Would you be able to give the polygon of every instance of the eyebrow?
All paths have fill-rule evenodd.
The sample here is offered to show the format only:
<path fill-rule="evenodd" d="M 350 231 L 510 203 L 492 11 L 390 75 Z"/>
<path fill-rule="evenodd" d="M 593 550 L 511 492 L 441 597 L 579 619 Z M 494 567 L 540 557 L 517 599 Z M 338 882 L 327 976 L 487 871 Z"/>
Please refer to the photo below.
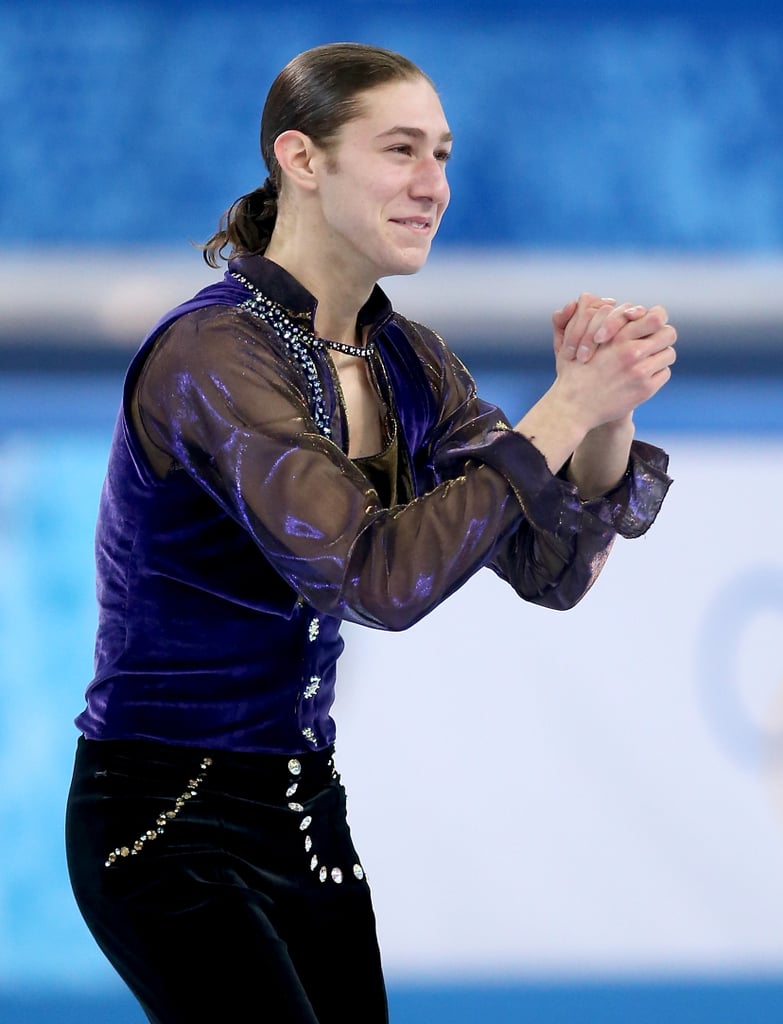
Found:
<path fill-rule="evenodd" d="M 420 128 L 403 126 L 396 126 L 381 133 L 377 137 L 381 139 L 389 136 L 402 135 L 417 139 L 421 139 L 426 137 L 426 133 Z M 440 136 L 440 142 L 453 142 L 453 135 L 451 131 L 447 131 Z"/>

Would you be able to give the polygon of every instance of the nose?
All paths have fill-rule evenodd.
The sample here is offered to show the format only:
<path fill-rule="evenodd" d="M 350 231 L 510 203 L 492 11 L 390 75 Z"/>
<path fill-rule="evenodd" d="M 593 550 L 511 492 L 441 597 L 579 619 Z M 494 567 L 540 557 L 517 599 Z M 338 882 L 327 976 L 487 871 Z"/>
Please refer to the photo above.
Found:
<path fill-rule="evenodd" d="M 450 197 L 450 190 L 446 176 L 446 164 L 434 156 L 427 156 L 420 159 L 417 163 L 416 171 L 411 184 L 411 194 L 416 198 L 429 200 L 438 205 L 446 205 Z"/>

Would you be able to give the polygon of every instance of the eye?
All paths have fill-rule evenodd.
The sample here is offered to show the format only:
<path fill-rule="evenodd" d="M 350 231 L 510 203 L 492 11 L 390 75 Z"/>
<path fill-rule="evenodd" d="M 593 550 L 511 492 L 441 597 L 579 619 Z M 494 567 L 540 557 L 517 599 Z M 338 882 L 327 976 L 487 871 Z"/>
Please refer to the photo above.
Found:
<path fill-rule="evenodd" d="M 448 162 L 451 158 L 452 154 L 450 150 L 440 150 L 434 154 L 436 159 L 440 162 L 444 163 Z"/>
<path fill-rule="evenodd" d="M 397 145 L 396 145 L 389 148 L 389 151 L 395 153 L 399 153 L 407 156 L 412 154 L 413 150 L 411 145 L 406 143 L 402 143 Z"/>

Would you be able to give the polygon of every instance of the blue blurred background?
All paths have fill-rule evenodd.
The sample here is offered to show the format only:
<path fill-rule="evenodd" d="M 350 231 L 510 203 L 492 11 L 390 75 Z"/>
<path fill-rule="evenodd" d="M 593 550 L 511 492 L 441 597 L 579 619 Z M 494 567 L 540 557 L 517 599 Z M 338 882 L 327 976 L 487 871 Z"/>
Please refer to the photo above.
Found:
<path fill-rule="evenodd" d="M 641 292 L 618 297 L 672 303 L 682 333 L 676 379 L 659 399 L 640 412 L 640 433 L 712 455 L 718 443 L 772 452 L 759 492 L 779 476 L 783 425 L 783 11 L 778 3 L 469 3 L 465 0 L 260 3 L 42 2 L 31 5 L 0 0 L 0 762 L 0 1021 L 141 1021 L 140 1015 L 103 963 L 73 906 L 62 860 L 62 813 L 75 734 L 71 724 L 90 674 L 94 609 L 91 547 L 95 510 L 124 364 L 147 324 L 203 283 L 198 254 L 188 244 L 211 235 L 221 211 L 264 178 L 256 143 L 260 108 L 273 76 L 297 51 L 346 38 L 398 49 L 431 74 L 457 139 L 449 171 L 453 197 L 429 268 L 418 282 L 388 283 L 391 293 L 455 342 L 487 396 L 518 416 L 548 381 L 548 289 L 564 303 L 578 289 L 639 283 Z M 590 955 L 538 972 L 522 950 L 499 980 L 478 969 L 458 979 L 438 970 L 411 972 L 390 941 L 392 1021 L 661 1022 L 773 1021 L 783 1012 L 783 943 L 772 933 L 758 958 L 678 963 L 676 951 L 634 971 Z M 780 534 L 774 531 L 764 549 L 766 563 L 783 573 Z M 780 652 L 770 647 L 774 679 L 783 682 Z"/>
<path fill-rule="evenodd" d="M 304 0 L 295 4 L 172 2 L 42 2 L 29 6 L 5 1 L 0 5 L 0 97 L 4 138 L 0 230 L 8 243 L 173 244 L 211 234 L 219 211 L 262 179 L 255 131 L 261 104 L 274 74 L 295 52 L 326 40 L 357 39 L 402 50 L 433 76 L 456 134 L 452 211 L 442 226 L 442 243 L 499 246 L 781 250 L 783 229 L 780 69 L 783 65 L 780 5 L 772 2 L 652 3 L 470 3 L 465 0 L 376 4 L 355 0 L 332 5 Z"/>

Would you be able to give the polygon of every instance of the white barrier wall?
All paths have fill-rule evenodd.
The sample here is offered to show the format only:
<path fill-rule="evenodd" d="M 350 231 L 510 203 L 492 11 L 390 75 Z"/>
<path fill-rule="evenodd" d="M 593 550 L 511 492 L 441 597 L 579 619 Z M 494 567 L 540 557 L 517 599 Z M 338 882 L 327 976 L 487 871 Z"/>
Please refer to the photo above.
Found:
<path fill-rule="evenodd" d="M 428 619 L 404 634 L 390 635 L 349 627 L 338 701 L 338 762 L 347 785 L 354 834 L 374 889 L 386 962 L 392 975 L 597 974 L 783 970 L 783 541 L 778 523 L 783 505 L 783 444 L 780 440 L 668 438 L 674 482 L 660 519 L 644 539 L 618 542 L 602 577 L 580 607 L 562 614 L 524 605 L 489 572 L 482 573 Z"/>

